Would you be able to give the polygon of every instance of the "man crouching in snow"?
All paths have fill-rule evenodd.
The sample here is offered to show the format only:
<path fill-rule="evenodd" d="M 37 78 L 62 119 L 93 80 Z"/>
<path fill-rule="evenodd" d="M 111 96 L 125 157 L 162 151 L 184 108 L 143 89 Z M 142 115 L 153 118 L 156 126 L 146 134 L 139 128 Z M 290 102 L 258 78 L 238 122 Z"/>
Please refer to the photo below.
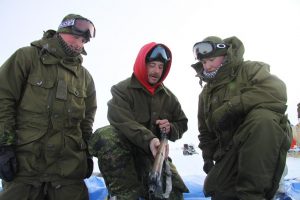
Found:
<path fill-rule="evenodd" d="M 133 73 L 131 77 L 115 85 L 111 88 L 112 98 L 108 103 L 108 119 L 111 125 L 100 128 L 95 132 L 91 141 L 91 154 L 98 158 L 99 168 L 104 178 L 111 197 L 117 197 L 117 200 L 126 200 L 149 199 L 148 192 L 149 183 L 148 176 L 151 169 L 160 144 L 161 130 L 165 131 L 169 140 L 175 141 L 181 138 L 183 134 L 187 129 L 187 124 L 188 120 L 185 115 L 177 98 L 163 83 L 169 72 L 171 65 L 171 52 L 167 46 L 152 42 L 142 47 L 136 59 L 134 66 Z M 172 176 L 172 190 L 166 199 L 175 200 L 183 200 L 183 192 L 189 192 L 178 173 L 175 167 L 167 157 L 168 152 L 165 152 L 170 165 Z"/>
<path fill-rule="evenodd" d="M 194 54 L 198 62 L 192 66 L 196 71 L 202 87 L 202 81 L 207 82 L 199 96 L 198 113 L 199 145 L 201 149 L 204 162 L 203 169 L 207 174 L 204 184 L 204 192 L 206 196 L 212 196 L 212 200 L 256 200 L 271 199 L 277 190 L 279 182 L 285 166 L 286 156 L 290 146 L 291 138 L 291 127 L 285 114 L 287 97 L 285 84 L 277 77 L 269 73 L 269 65 L 261 62 L 243 61 L 244 48 L 243 43 L 236 37 L 231 37 L 223 40 L 219 37 L 211 36 L 195 44 L 193 48 Z"/>

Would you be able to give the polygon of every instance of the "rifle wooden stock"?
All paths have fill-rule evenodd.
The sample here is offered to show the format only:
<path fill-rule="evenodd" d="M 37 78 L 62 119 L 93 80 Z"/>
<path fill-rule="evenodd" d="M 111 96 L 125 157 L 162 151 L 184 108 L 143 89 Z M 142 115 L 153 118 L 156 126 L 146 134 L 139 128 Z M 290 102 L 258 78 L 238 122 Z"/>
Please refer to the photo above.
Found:
<path fill-rule="evenodd" d="M 157 193 L 162 193 L 163 189 L 162 190 L 162 185 L 163 185 L 161 180 L 162 170 L 165 159 L 166 150 L 168 142 L 167 135 L 166 133 L 162 132 L 161 135 L 160 146 L 159 146 L 157 154 L 156 153 L 154 164 L 150 173 L 149 174 L 149 192 L 150 196 L 153 195 L 155 195 Z"/>

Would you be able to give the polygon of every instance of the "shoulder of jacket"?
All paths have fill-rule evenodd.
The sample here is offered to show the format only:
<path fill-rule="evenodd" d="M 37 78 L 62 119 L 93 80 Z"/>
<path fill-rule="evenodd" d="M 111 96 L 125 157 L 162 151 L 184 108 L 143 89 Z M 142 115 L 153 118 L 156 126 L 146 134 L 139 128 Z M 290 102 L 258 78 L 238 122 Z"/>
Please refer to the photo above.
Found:
<path fill-rule="evenodd" d="M 38 58 L 39 54 L 39 50 L 37 48 L 29 46 L 25 46 L 27 47 L 22 47 L 18 49 L 14 52 L 10 58 L 11 59 L 19 59 L 23 61 L 28 61 L 33 60 Z"/>
<path fill-rule="evenodd" d="M 121 89 L 121 90 L 127 88 L 130 84 L 131 80 L 132 79 L 128 78 L 126 79 L 125 79 L 113 85 L 112 88 L 116 88 Z"/>
<path fill-rule="evenodd" d="M 244 61 L 240 67 L 239 74 L 244 74 L 248 76 L 250 75 L 251 76 L 258 73 L 263 72 L 263 74 L 269 74 L 270 72 L 270 68 L 269 64 L 259 61 Z"/>
<path fill-rule="evenodd" d="M 22 47 L 17 50 L 16 53 L 29 54 L 38 54 L 39 50 L 40 49 L 34 46 L 24 46 L 26 47 Z"/>
<path fill-rule="evenodd" d="M 266 68 L 269 72 L 270 68 L 270 65 L 264 62 L 260 61 L 246 61 L 244 62 L 243 62 L 242 66 L 246 68 L 252 69 L 251 68 L 257 69 L 260 68 Z"/>

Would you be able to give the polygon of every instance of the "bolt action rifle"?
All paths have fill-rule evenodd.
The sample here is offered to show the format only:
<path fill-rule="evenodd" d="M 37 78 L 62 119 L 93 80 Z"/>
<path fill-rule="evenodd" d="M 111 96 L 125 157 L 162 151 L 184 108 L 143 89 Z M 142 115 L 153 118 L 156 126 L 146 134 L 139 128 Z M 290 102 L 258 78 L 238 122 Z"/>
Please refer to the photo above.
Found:
<path fill-rule="evenodd" d="M 161 134 L 160 146 L 159 146 L 157 154 L 156 153 L 154 164 L 149 174 L 149 196 L 150 200 L 164 199 L 168 199 L 170 193 L 172 189 L 172 180 L 171 178 L 172 174 L 171 172 L 169 163 L 167 159 L 165 159 L 165 154 L 168 143 L 167 135 L 164 129 L 163 131 L 162 129 Z"/>

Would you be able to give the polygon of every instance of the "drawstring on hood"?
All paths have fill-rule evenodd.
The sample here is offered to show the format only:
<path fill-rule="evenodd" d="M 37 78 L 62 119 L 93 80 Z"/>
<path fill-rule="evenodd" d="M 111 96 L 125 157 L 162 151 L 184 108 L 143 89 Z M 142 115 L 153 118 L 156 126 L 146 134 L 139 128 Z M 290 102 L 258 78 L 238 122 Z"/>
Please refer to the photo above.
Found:
<path fill-rule="evenodd" d="M 155 43 L 154 41 L 143 46 L 140 50 L 136 58 L 133 69 L 133 73 L 134 75 L 138 80 L 145 88 L 148 91 L 153 95 L 158 87 L 164 84 L 163 83 L 163 82 L 167 76 L 171 68 L 172 56 L 171 52 L 169 48 L 163 44 Z M 149 84 L 148 79 L 146 64 L 146 57 L 149 52 L 157 45 L 161 45 L 162 46 L 167 50 L 169 55 L 170 55 L 170 60 L 165 64 L 163 73 L 161 78 L 157 84 L 153 85 Z"/>

